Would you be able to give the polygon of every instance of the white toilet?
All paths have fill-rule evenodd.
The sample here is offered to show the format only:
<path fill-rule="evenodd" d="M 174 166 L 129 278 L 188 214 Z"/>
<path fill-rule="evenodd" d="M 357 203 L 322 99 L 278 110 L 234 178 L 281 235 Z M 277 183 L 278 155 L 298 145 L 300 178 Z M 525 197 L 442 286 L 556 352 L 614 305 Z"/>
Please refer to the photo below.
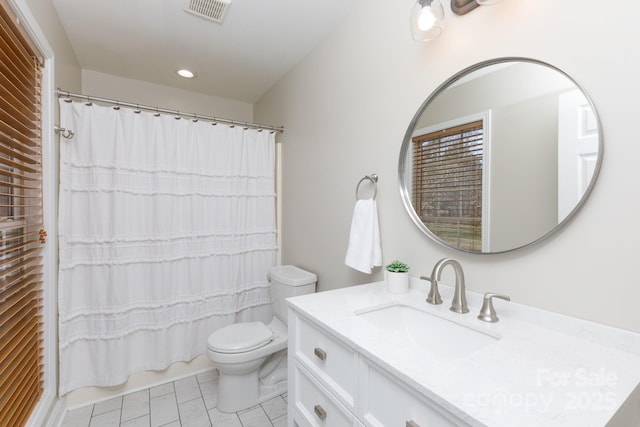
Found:
<path fill-rule="evenodd" d="M 241 322 L 224 327 L 211 334 L 208 339 L 208 356 L 219 371 L 219 384 L 217 408 L 223 412 L 235 412 L 251 407 L 287 391 L 287 368 L 286 364 L 287 334 L 287 309 L 286 298 L 315 292 L 317 278 L 315 274 L 306 271 L 294 266 L 286 265 L 271 268 L 269 272 L 273 317 L 267 325 L 261 322 Z"/>

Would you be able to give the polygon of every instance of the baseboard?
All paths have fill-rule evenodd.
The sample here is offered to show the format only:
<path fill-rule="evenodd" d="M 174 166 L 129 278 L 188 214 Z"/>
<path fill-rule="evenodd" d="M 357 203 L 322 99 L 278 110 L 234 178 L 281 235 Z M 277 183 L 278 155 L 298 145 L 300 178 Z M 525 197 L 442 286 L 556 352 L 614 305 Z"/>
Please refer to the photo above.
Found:
<path fill-rule="evenodd" d="M 63 400 L 57 398 L 56 394 L 51 389 L 43 394 L 38 404 L 34 409 L 25 427 L 56 427 L 61 425 L 64 417 L 65 409 Z"/>
<path fill-rule="evenodd" d="M 66 414 L 66 410 L 63 399 L 56 399 L 54 404 L 44 425 L 44 427 L 61 427 L 63 423 L 65 414 Z"/>

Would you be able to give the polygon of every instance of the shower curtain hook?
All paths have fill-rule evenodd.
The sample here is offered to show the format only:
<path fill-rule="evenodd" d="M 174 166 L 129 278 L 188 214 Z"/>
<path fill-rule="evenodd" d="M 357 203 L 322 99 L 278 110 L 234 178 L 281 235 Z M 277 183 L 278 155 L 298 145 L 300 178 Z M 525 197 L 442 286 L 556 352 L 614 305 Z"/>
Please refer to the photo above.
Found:
<path fill-rule="evenodd" d="M 159 113 L 158 108 L 156 108 L 154 115 L 156 117 L 160 117 L 160 111 Z"/>
<path fill-rule="evenodd" d="M 87 95 L 86 100 L 86 101 L 85 105 L 88 106 L 92 106 L 92 103 L 89 97 Z"/>
<path fill-rule="evenodd" d="M 141 112 L 141 111 L 138 104 L 136 104 L 136 108 L 133 112 L 136 114 L 140 114 Z"/>
<path fill-rule="evenodd" d="M 175 120 L 179 120 L 181 119 L 180 112 L 178 111 L 176 111 L 176 114 L 175 118 L 174 116 Z"/>
<path fill-rule="evenodd" d="M 66 94 L 66 99 L 64 101 L 71 104 L 72 100 L 70 96 L 70 92 L 67 91 Z"/>
<path fill-rule="evenodd" d="M 195 113 L 194 112 L 192 122 L 196 123 L 197 121 L 198 123 L 198 120 Z"/>
<path fill-rule="evenodd" d="M 115 110 L 120 110 L 119 101 L 116 100 L 116 105 L 112 108 Z"/>

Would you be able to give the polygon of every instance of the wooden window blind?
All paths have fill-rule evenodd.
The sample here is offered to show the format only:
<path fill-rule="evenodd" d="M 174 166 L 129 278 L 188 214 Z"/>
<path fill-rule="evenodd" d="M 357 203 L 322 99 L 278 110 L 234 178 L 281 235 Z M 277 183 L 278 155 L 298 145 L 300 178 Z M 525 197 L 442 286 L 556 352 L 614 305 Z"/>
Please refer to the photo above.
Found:
<path fill-rule="evenodd" d="M 0 426 L 24 426 L 43 393 L 42 274 L 41 246 L 44 242 L 42 196 L 41 121 L 41 59 L 33 44 L 18 25 L 15 17 L 4 0 L 0 0 Z"/>
<path fill-rule="evenodd" d="M 412 192 L 413 204 L 418 215 L 429 230 L 446 243 L 461 249 L 473 251 L 482 251 L 482 192 L 483 148 L 484 140 L 483 121 L 480 120 L 414 137 L 413 142 L 413 161 Z"/>

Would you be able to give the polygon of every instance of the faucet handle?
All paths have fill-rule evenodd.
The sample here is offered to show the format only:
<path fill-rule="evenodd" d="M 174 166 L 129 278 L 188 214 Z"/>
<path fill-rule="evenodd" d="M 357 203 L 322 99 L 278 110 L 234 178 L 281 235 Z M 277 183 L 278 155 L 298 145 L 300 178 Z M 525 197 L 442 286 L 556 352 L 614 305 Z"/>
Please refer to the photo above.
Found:
<path fill-rule="evenodd" d="M 432 280 L 432 277 L 420 276 L 420 279 L 423 280 L 429 281 L 431 284 L 430 290 L 427 297 L 426 302 L 433 304 L 442 304 L 442 299 L 439 293 L 437 281 Z"/>
<path fill-rule="evenodd" d="M 497 317 L 496 312 L 493 306 L 493 298 L 499 298 L 505 300 L 510 301 L 510 297 L 507 295 L 488 292 L 484 294 L 483 303 L 479 315 L 476 317 L 480 320 L 487 322 L 493 323 L 498 322 L 499 318 Z"/>

